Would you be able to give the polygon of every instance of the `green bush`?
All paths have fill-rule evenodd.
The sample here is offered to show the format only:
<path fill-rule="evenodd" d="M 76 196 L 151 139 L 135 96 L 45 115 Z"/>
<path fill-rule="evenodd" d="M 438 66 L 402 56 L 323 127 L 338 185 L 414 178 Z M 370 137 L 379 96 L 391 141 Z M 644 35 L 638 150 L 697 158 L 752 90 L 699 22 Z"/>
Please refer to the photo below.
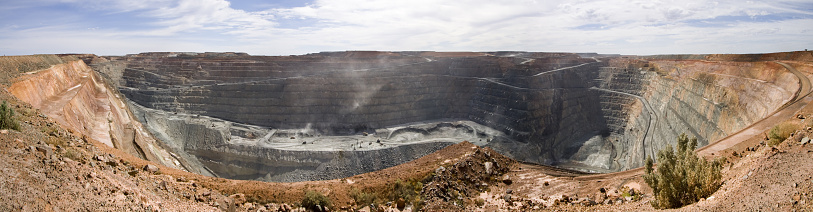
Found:
<path fill-rule="evenodd" d="M 671 145 L 657 153 L 658 161 L 657 168 L 653 168 L 653 161 L 651 157 L 647 158 L 645 167 L 646 173 L 643 177 L 645 181 L 653 190 L 655 196 L 655 200 L 651 202 L 652 206 L 659 209 L 670 208 L 676 208 L 696 202 L 702 198 L 706 198 L 715 192 L 721 185 L 721 164 L 719 160 L 708 161 L 703 158 L 698 157 L 694 150 L 697 146 L 697 138 L 688 139 L 685 134 L 681 134 L 678 139 L 677 151 L 674 151 Z"/>
<path fill-rule="evenodd" d="M 320 206 L 324 208 L 330 208 L 332 205 L 330 199 L 318 192 L 310 190 L 309 190 L 305 192 L 305 195 L 301 202 L 302 207 L 312 211 L 317 211 L 316 206 Z"/>
<path fill-rule="evenodd" d="M 423 188 L 423 184 L 419 178 L 411 178 L 404 181 L 398 179 L 393 183 L 388 184 L 385 188 L 375 190 L 367 189 L 363 191 L 353 187 L 350 192 L 350 197 L 355 201 L 356 205 L 360 206 L 374 204 L 382 204 L 386 202 L 393 202 L 397 208 L 401 209 L 408 204 L 412 204 L 414 208 L 419 209 L 423 207 L 424 201 L 421 192 Z"/>
<path fill-rule="evenodd" d="M 14 119 L 13 120 L 14 113 L 13 109 L 9 106 L 8 105 L 6 101 L 2 101 L 4 102 L 0 105 L 0 129 L 11 129 L 19 131 L 20 129 L 19 123 Z"/>
<path fill-rule="evenodd" d="M 423 186 L 421 182 L 412 180 L 410 181 L 404 182 L 398 179 L 395 183 L 391 185 L 389 199 L 391 200 L 395 200 L 399 198 L 410 199 L 415 196 L 420 194 L 421 190 Z"/>
<path fill-rule="evenodd" d="M 423 203 L 423 199 L 421 195 L 421 192 L 423 188 L 423 183 L 416 179 L 410 179 L 405 182 L 398 179 L 395 183 L 390 186 L 388 190 L 390 193 L 387 195 L 389 200 L 394 201 L 401 199 L 412 203 L 415 208 L 420 208 Z"/>
<path fill-rule="evenodd" d="M 357 205 L 361 206 L 362 205 L 369 205 L 378 201 L 378 197 L 379 196 L 374 193 L 369 193 L 361 191 L 355 188 L 354 188 L 350 191 L 350 195 L 353 199 Z"/>
<path fill-rule="evenodd" d="M 769 133 L 768 138 L 769 136 L 769 143 L 768 141 L 769 146 L 774 146 L 782 142 L 788 138 L 797 128 L 794 124 L 785 122 L 787 123 L 782 123 L 773 127 Z"/>

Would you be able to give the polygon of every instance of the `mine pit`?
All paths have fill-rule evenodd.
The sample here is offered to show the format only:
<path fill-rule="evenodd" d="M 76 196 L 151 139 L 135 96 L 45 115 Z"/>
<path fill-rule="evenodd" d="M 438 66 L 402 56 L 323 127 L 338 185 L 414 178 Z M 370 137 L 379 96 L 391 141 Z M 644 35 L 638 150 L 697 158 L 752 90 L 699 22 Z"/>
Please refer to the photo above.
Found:
<path fill-rule="evenodd" d="M 614 172 L 643 166 L 644 159 L 674 141 L 682 133 L 698 138 L 701 147 L 735 132 L 767 116 L 795 97 L 799 79 L 779 65 L 765 61 L 734 62 L 730 61 L 678 60 L 664 56 L 653 58 L 590 54 L 513 52 L 453 53 L 429 52 L 370 52 L 351 51 L 318 53 L 296 56 L 254 56 L 241 53 L 145 53 L 121 56 L 83 58 L 102 78 L 94 81 L 107 81 L 120 92 L 135 121 L 116 128 L 119 121 L 110 121 L 110 144 L 131 154 L 169 166 L 205 175 L 232 179 L 289 182 L 336 179 L 392 167 L 421 157 L 453 144 L 467 141 L 479 146 L 488 147 L 516 160 L 586 172 Z M 11 87 L 21 96 L 31 96 L 25 87 Z M 78 77 L 74 81 L 81 84 L 92 79 Z M 48 79 L 32 77 L 32 81 Z"/>

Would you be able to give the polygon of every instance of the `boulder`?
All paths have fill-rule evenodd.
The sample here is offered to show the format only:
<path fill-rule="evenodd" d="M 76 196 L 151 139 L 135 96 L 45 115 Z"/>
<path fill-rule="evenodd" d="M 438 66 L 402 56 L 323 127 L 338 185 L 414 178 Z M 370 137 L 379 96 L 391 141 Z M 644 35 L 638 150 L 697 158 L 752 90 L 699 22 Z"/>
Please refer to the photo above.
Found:
<path fill-rule="evenodd" d="M 240 193 L 235 194 L 231 195 L 230 194 L 229 198 L 233 199 L 235 203 L 239 205 L 247 202 L 247 200 L 244 194 Z"/>
<path fill-rule="evenodd" d="M 402 198 L 398 198 L 400 199 L 396 200 L 395 205 L 398 210 L 404 210 L 404 209 L 406 206 L 406 200 Z"/>
<path fill-rule="evenodd" d="M 489 175 L 492 174 L 492 170 L 493 166 L 492 162 L 485 162 L 484 165 L 485 173 Z"/>
<path fill-rule="evenodd" d="M 284 212 L 290 211 L 292 210 L 291 206 L 290 206 L 287 204 L 282 204 L 281 206 L 280 204 L 279 211 Z"/>
<path fill-rule="evenodd" d="M 157 166 L 150 164 L 143 166 L 143 170 L 150 173 L 155 173 L 159 171 L 159 168 Z"/>
<path fill-rule="evenodd" d="M 440 175 L 441 174 L 446 170 L 445 167 L 441 166 L 435 170 L 436 175 Z"/>
<path fill-rule="evenodd" d="M 358 210 L 360 212 L 371 212 L 370 207 L 368 206 L 366 206 Z"/>
<path fill-rule="evenodd" d="M 53 148 L 52 148 L 49 146 L 43 145 L 39 145 L 41 146 L 37 146 L 36 149 L 37 151 L 42 152 L 45 157 L 50 157 L 53 152 Z"/>
<path fill-rule="evenodd" d="M 595 201 L 588 198 L 583 198 L 585 199 L 580 200 L 580 204 L 583 206 L 589 206 L 587 207 L 591 206 L 596 205 L 596 202 Z"/>
<path fill-rule="evenodd" d="M 509 177 L 511 176 L 505 175 L 502 180 L 502 182 L 506 184 L 507 185 L 511 185 L 513 182 L 511 178 Z"/>

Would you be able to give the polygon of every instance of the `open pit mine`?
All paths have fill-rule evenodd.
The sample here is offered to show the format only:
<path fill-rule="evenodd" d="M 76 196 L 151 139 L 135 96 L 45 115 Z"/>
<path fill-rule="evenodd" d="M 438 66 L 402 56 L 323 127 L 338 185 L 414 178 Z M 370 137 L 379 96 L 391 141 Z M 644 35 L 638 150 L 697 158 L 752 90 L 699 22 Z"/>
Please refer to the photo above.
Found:
<path fill-rule="evenodd" d="M 181 170 L 222 178 L 282 182 L 310 181 L 342 178 L 395 166 L 421 157 L 453 144 L 465 141 L 494 150 L 516 160 L 586 172 L 616 172 L 642 166 L 646 157 L 675 142 L 681 133 L 697 138 L 701 147 L 728 136 L 770 115 L 799 97 L 806 78 L 773 61 L 812 57 L 805 52 L 753 55 L 676 55 L 647 57 L 589 54 L 513 52 L 391 52 L 349 51 L 318 53 L 294 56 L 254 56 L 242 53 L 196 53 L 174 52 L 146 53 L 118 56 L 70 55 L 82 59 L 48 64 L 42 70 L 25 73 L 8 88 L 13 95 L 37 108 L 66 128 L 135 156 Z M 53 56 L 41 56 L 43 61 L 60 60 Z"/>

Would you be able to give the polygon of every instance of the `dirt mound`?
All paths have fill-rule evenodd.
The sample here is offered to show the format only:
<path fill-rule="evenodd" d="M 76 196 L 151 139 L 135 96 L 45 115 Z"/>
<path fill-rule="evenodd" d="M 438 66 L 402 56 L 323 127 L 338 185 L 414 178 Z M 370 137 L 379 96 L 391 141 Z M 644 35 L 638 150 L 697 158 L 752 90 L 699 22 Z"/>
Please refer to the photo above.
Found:
<path fill-rule="evenodd" d="M 510 180 L 502 180 L 501 177 L 504 173 L 508 172 L 511 165 L 516 162 L 493 151 L 489 148 L 483 149 L 478 148 L 471 154 L 453 164 L 442 165 L 435 170 L 429 183 L 423 187 L 422 194 L 426 199 L 426 209 L 431 210 L 462 210 L 464 205 L 476 202 L 474 198 L 480 193 L 488 189 L 489 185 L 493 185 L 502 182 L 510 185 Z"/>

